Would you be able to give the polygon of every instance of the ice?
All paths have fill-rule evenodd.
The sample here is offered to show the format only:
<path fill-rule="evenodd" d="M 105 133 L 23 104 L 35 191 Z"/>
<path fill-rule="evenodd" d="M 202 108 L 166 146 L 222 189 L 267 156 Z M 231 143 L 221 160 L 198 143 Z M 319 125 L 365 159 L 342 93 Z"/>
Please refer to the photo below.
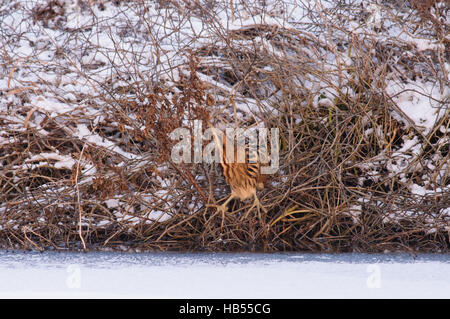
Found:
<path fill-rule="evenodd" d="M 5 298 L 208 298 L 450 298 L 450 282 L 447 277 L 450 272 L 450 255 L 420 255 L 415 258 L 403 254 L 233 254 L 121 253 L 96 252 L 92 253 L 66 253 L 48 252 L 44 253 L 0 252 L 0 297 Z"/>

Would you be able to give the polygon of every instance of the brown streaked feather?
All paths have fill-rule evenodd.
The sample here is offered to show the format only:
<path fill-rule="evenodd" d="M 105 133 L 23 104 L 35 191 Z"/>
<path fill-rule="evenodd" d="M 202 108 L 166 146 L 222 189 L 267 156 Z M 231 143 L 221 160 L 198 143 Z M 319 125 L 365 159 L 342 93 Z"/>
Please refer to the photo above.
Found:
<path fill-rule="evenodd" d="M 221 165 L 223 174 L 227 183 L 231 186 L 232 191 L 240 200 L 244 200 L 253 196 L 256 194 L 256 190 L 262 190 L 264 187 L 264 183 L 266 176 L 260 174 L 260 162 L 256 154 L 249 154 L 248 145 L 245 149 L 245 163 L 237 163 L 237 145 L 235 145 L 234 154 L 234 159 L 233 163 L 228 163 L 226 160 L 226 151 L 227 145 L 234 145 L 228 141 L 226 136 L 224 133 L 223 143 L 220 141 L 211 124 L 208 123 L 211 128 L 213 128 L 213 134 L 217 145 L 222 144 L 222 148 L 219 147 L 220 156 L 222 159 Z M 256 158 L 255 162 L 250 162 L 249 158 L 255 159 Z"/>

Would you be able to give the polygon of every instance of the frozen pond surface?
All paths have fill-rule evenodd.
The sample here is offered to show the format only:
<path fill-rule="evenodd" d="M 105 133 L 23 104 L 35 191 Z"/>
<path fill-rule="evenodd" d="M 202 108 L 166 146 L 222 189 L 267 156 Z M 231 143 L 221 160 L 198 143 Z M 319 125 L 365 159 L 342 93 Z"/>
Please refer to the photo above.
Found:
<path fill-rule="evenodd" d="M 166 253 L 120 253 L 98 252 L 85 253 L 53 252 L 14 252 L 0 251 L 0 298 L 7 298 L 134 298 L 450 298 L 450 255 L 420 255 L 415 258 L 406 254 L 235 254 L 210 253 L 188 254 Z"/>

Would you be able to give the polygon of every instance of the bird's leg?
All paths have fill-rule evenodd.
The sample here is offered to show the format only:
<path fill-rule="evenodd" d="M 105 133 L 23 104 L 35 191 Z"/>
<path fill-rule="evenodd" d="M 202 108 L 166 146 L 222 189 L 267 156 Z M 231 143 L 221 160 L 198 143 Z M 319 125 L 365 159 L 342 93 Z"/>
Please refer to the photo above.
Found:
<path fill-rule="evenodd" d="M 255 191 L 254 196 L 254 201 L 252 205 L 247 211 L 245 214 L 242 219 L 246 219 L 248 215 L 253 208 L 256 208 L 259 213 L 261 209 L 262 210 L 267 213 L 267 211 L 264 207 L 260 202 Z"/>
<path fill-rule="evenodd" d="M 226 201 L 221 205 L 217 207 L 217 210 L 223 213 L 227 212 L 228 210 L 227 204 L 233 199 L 234 199 L 235 195 L 232 193 Z"/>
<path fill-rule="evenodd" d="M 211 204 L 205 205 L 208 207 L 216 207 L 217 209 L 217 211 L 224 213 L 228 211 L 228 207 L 227 206 L 230 201 L 236 197 L 235 194 L 232 193 L 226 200 L 222 205 Z"/>

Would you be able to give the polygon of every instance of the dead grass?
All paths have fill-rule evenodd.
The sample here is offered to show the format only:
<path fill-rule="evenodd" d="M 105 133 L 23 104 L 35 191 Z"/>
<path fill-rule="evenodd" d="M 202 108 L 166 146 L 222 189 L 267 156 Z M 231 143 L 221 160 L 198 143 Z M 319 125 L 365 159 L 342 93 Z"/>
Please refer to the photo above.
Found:
<path fill-rule="evenodd" d="M 313 19 L 308 30 L 257 23 L 226 30 L 212 13 L 225 3 L 160 1 L 159 7 L 177 10 L 180 17 L 198 16 L 211 31 L 211 37 L 195 48 L 179 51 L 185 61 L 162 74 L 156 66 L 154 74 L 144 75 L 136 68 L 139 58 L 128 64 L 127 72 L 113 64 L 117 76 L 100 84 L 85 69 L 80 76 L 96 87 L 97 95 L 78 95 L 70 103 L 83 106 L 64 113 L 53 114 L 30 106 L 30 96 L 52 86 L 27 83 L 34 89 L 0 93 L 7 112 L 0 111 L 0 246 L 10 249 L 115 249 L 201 251 L 265 251 L 378 252 L 387 250 L 448 252 L 450 243 L 449 148 L 450 114 L 448 97 L 436 102 L 443 114 L 427 133 L 398 107 L 388 87 L 392 81 L 432 81 L 443 90 L 448 86 L 448 74 L 444 64 L 448 59 L 448 42 L 444 37 L 446 25 L 435 15 L 427 15 L 436 3 L 411 1 L 423 17 L 417 21 L 412 17 L 406 23 L 445 45 L 444 49 L 423 51 L 405 41 L 388 38 L 381 41 L 378 33 L 351 33 L 346 26 L 345 8 L 336 7 L 326 16 L 309 13 Z M 207 206 L 226 196 L 230 192 L 217 166 L 204 164 L 175 164 L 169 157 L 174 142 L 168 136 L 176 127 L 188 127 L 192 132 L 194 119 L 210 120 L 217 124 L 238 122 L 242 128 L 260 123 L 280 129 L 280 169 L 259 197 L 268 210 L 267 214 L 250 213 L 247 219 L 241 219 L 250 203 L 234 203 L 232 212 L 224 215 Z M 64 26 L 64 6 L 57 1 L 32 9 L 34 22 L 56 29 Z M 80 124 L 115 146 L 107 147 L 81 136 Z M 56 153 L 72 159 L 73 165 L 63 165 L 60 159 L 32 157 L 44 153 Z M 2 67 L 10 73 L 15 61 L 3 51 Z M 421 145 L 417 153 L 401 147 L 415 138 Z M 408 13 L 406 3 L 388 2 L 387 6 L 397 5 Z M 58 62 L 48 65 L 63 73 L 65 67 Z M 412 192 L 411 185 L 423 187 L 427 193 Z M 145 7 L 144 1 L 135 1 L 134 5 Z M 156 48 L 161 42 L 156 38 L 151 38 Z M 85 2 L 85 10 L 93 10 L 92 5 Z M 247 7 L 249 13 L 258 9 Z M 102 65 L 90 65 L 94 70 Z M 15 99 L 5 99 L 9 93 Z M 174 26 L 173 33 L 182 28 Z"/>

